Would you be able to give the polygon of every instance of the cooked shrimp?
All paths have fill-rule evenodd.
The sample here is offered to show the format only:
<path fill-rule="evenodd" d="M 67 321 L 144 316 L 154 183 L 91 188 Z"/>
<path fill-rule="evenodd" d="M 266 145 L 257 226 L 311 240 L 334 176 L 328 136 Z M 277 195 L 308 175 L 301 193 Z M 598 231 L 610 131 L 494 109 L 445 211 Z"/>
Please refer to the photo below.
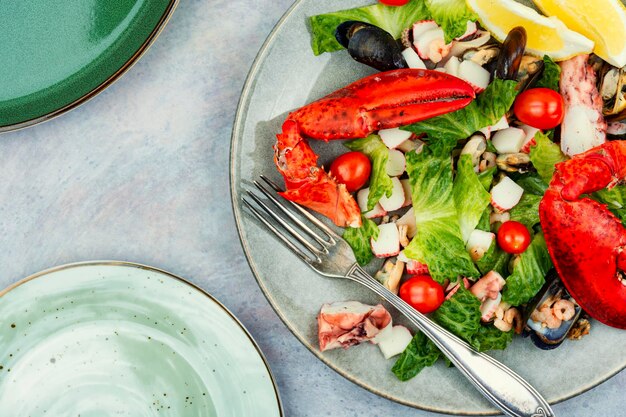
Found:
<path fill-rule="evenodd" d="M 560 320 L 566 321 L 570 320 L 574 317 L 575 313 L 575 307 L 574 303 L 569 300 L 561 299 L 554 304 L 552 308 L 554 316 Z"/>
<path fill-rule="evenodd" d="M 506 322 L 511 324 L 516 334 L 521 334 L 523 328 L 522 317 L 520 311 L 516 308 L 509 308 L 504 314 L 503 320 Z"/>
<path fill-rule="evenodd" d="M 546 326 L 551 329 L 556 329 L 561 326 L 562 320 L 556 317 L 552 309 L 548 305 L 544 305 L 539 311 L 543 315 L 545 319 L 542 323 L 545 323 Z"/>
<path fill-rule="evenodd" d="M 512 328 L 512 324 L 508 323 L 501 319 L 497 318 L 493 322 L 495 327 L 504 332 L 509 332 Z"/>

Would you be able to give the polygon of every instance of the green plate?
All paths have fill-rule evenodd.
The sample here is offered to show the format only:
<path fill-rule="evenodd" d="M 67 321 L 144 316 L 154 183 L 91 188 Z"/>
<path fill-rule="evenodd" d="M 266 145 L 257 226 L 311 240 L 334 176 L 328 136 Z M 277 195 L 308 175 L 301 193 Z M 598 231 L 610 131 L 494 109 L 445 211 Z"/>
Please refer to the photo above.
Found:
<path fill-rule="evenodd" d="M 23 417 L 66 416 L 97 417 L 111 416 L 144 417 L 158 416 L 229 417 L 282 417 L 281 406 L 271 373 L 261 353 L 249 334 L 231 313 L 209 295 L 191 284 L 168 273 L 145 266 L 118 262 L 97 262 L 69 265 L 42 272 L 19 282 L 0 293 L 0 416 Z"/>
<path fill-rule="evenodd" d="M 54 117 L 79 105 L 103 90 L 128 69 L 142 54 L 157 36 L 174 10 L 178 0 L 54 0 L 0 0 L 0 93 L 0 132 L 28 126 Z"/>

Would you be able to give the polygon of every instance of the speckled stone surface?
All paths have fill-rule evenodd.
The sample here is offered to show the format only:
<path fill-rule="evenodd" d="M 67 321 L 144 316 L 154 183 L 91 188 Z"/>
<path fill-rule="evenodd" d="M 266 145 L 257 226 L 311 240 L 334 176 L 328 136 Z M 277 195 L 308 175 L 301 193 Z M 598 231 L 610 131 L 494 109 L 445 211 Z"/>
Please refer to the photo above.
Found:
<path fill-rule="evenodd" d="M 436 416 L 383 400 L 346 380 L 315 359 L 282 324 L 261 293 L 247 265 L 237 237 L 229 197 L 228 172 L 230 134 L 239 93 L 254 56 L 272 27 L 292 2 L 288 0 L 265 1 L 251 0 L 183 0 L 160 38 L 136 66 L 105 92 L 73 112 L 45 124 L 0 136 L 0 263 L 3 267 L 0 283 L 3 287 L 27 275 L 58 264 L 95 259 L 118 259 L 150 264 L 188 278 L 214 295 L 242 320 L 265 353 L 277 380 L 287 416 Z M 597 388 L 554 407 L 558 416 L 585 417 L 594 415 L 624 416 L 626 373 L 622 373 Z"/>

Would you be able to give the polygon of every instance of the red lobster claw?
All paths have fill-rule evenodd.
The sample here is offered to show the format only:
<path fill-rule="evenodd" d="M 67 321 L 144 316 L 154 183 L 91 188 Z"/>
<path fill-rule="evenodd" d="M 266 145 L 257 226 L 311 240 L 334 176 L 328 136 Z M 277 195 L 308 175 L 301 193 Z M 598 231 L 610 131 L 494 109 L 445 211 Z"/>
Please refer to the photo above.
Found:
<path fill-rule="evenodd" d="M 557 164 L 554 176 L 540 204 L 539 213 L 548 248 L 555 266 L 565 286 L 580 306 L 594 318 L 612 327 L 626 329 L 626 252 L 626 230 L 618 219 L 602 204 L 582 196 L 607 187 L 611 188 L 626 177 L 626 141 L 612 141 L 575 156 L 570 160 Z"/>
<path fill-rule="evenodd" d="M 403 126 L 463 108 L 474 99 L 475 93 L 471 85 L 455 77 L 436 71 L 409 69 L 400 69 L 375 74 L 357 81 L 291 113 L 283 125 L 282 133 L 277 135 L 274 161 L 284 178 L 287 190 L 282 195 L 286 198 L 323 214 L 342 227 L 350 226 L 357 227 L 361 225 L 360 209 L 343 184 L 339 184 L 317 165 L 317 156 L 303 137 L 323 140 L 363 138 L 378 130 Z"/>

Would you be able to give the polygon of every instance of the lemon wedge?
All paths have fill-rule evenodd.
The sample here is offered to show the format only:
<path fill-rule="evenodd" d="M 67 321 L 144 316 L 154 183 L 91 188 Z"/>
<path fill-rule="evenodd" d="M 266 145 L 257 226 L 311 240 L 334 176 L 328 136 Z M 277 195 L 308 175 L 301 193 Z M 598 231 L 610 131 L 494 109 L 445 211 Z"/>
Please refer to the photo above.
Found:
<path fill-rule="evenodd" d="M 512 0 L 466 0 L 468 6 L 476 13 L 481 24 L 492 33 L 494 37 L 500 41 L 504 40 L 511 29 L 517 26 L 523 26 L 527 33 L 527 52 L 540 56 L 547 55 L 556 60 L 564 60 L 583 53 L 592 53 L 594 42 L 581 34 L 568 29 L 562 21 L 555 17 L 546 17 L 541 15 L 533 9 Z M 592 4 L 596 1 L 585 0 Z"/>
<path fill-rule="evenodd" d="M 558 17 L 567 27 L 580 33 L 591 39 L 595 42 L 594 52 L 609 63 L 620 68 L 626 64 L 626 8 L 620 0 L 532 0 L 546 15 Z"/>

